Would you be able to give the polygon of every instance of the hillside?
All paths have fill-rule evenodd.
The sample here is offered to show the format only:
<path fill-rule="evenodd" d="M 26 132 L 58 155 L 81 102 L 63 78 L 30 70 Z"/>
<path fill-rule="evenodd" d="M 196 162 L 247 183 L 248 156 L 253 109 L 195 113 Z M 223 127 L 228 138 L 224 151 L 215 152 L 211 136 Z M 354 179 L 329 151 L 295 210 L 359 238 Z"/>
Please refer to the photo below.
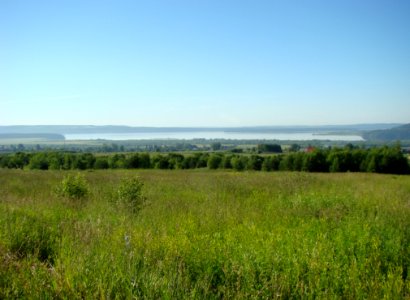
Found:
<path fill-rule="evenodd" d="M 366 132 L 362 134 L 362 137 L 367 140 L 387 141 L 402 140 L 410 140 L 410 123 L 404 125 L 392 128 L 391 129 L 377 130 Z"/>

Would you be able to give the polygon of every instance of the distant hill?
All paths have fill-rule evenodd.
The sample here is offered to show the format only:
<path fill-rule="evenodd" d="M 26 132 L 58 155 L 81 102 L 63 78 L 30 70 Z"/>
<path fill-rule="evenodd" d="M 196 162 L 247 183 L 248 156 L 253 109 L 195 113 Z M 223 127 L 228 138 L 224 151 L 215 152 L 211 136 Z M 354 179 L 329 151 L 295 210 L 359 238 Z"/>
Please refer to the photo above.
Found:
<path fill-rule="evenodd" d="M 365 140 L 384 141 L 406 140 L 410 140 L 410 123 L 400 126 L 389 129 L 381 130 L 376 130 L 365 132 L 361 135 Z"/>
<path fill-rule="evenodd" d="M 104 126 L 82 125 L 26 125 L 0 126 L 0 134 L 61 134 L 59 135 L 72 134 L 119 133 L 137 133 L 142 132 L 146 133 L 153 132 L 211 132 L 215 131 L 234 132 L 257 133 L 300 133 L 304 132 L 325 133 L 333 132 L 354 133 L 358 134 L 365 131 L 380 130 L 389 129 L 403 124 L 356 124 L 354 125 L 335 125 L 313 126 L 260 126 L 238 127 L 142 127 L 120 126 L 112 125 Z"/>

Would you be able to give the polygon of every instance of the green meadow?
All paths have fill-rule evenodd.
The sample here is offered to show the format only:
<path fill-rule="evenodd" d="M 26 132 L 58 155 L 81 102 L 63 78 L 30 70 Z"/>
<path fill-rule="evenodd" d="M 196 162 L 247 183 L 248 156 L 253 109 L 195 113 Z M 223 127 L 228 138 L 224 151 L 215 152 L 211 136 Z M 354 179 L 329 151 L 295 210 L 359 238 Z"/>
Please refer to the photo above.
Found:
<path fill-rule="evenodd" d="M 145 299 L 273 299 L 305 298 L 332 299 L 402 299 L 410 296 L 410 176 L 355 173 L 243 172 L 198 169 L 192 170 L 108 170 L 80 172 L 88 186 L 88 192 L 84 197 L 70 198 L 59 193 L 62 182 L 69 174 L 76 175 L 76 171 L 0 170 L 0 298 L 59 299 Z M 143 203 L 136 211 L 116 201 L 121 182 L 136 175 L 142 183 Z"/>

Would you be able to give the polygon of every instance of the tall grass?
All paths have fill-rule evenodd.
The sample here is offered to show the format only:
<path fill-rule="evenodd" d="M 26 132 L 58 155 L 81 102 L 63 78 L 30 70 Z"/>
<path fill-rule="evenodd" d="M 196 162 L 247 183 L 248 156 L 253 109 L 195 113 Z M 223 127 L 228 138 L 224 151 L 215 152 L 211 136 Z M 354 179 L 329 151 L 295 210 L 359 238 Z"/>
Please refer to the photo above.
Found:
<path fill-rule="evenodd" d="M 397 298 L 410 298 L 410 279 L 408 274 L 410 262 L 410 176 L 355 174 L 331 174 L 232 172 L 199 170 L 185 171 L 142 171 L 137 173 L 144 185 L 143 190 L 146 203 L 137 214 L 130 214 L 125 207 L 114 205 L 112 198 L 125 178 L 133 177 L 137 172 L 125 171 L 98 171 L 82 173 L 89 184 L 90 192 L 86 200 L 80 202 L 60 197 L 53 192 L 69 172 L 0 170 L 0 298 L 204 298 Z"/>

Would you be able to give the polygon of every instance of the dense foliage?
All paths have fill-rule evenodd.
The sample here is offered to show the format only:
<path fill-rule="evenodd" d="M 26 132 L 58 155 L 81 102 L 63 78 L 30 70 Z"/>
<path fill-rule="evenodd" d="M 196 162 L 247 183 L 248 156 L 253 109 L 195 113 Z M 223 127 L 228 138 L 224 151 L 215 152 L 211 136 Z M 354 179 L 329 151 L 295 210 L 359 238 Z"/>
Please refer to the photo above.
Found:
<path fill-rule="evenodd" d="M 113 170 L 80 172 L 89 186 L 87 201 L 80 202 L 60 197 L 52 191 L 68 175 L 79 171 L 42 171 L 0 169 L 0 299 L 408 299 L 410 295 L 410 208 L 409 204 L 410 176 L 359 174 L 333 174 L 203 171 L 205 170 L 180 171 L 138 170 L 139 179 L 133 179 L 137 171 Z M 113 196 L 119 193 L 126 203 L 139 197 L 141 182 L 150 205 L 143 205 L 137 215 L 111 201 Z"/>
<path fill-rule="evenodd" d="M 4 168 L 68 170 L 103 169 L 190 169 L 207 167 L 211 169 L 234 169 L 240 171 L 244 170 L 285 171 L 330 172 L 368 172 L 402 174 L 408 174 L 410 170 L 408 160 L 403 154 L 399 146 L 391 147 L 386 146 L 364 149 L 351 147 L 327 149 L 312 149 L 308 152 L 291 152 L 286 154 L 274 155 L 241 154 L 225 152 L 203 152 L 188 154 L 171 153 L 165 154 L 133 153 L 120 153 L 108 155 L 99 155 L 88 153 L 43 152 L 31 153 L 19 152 L 17 153 L 0 155 L 0 167 Z"/>

